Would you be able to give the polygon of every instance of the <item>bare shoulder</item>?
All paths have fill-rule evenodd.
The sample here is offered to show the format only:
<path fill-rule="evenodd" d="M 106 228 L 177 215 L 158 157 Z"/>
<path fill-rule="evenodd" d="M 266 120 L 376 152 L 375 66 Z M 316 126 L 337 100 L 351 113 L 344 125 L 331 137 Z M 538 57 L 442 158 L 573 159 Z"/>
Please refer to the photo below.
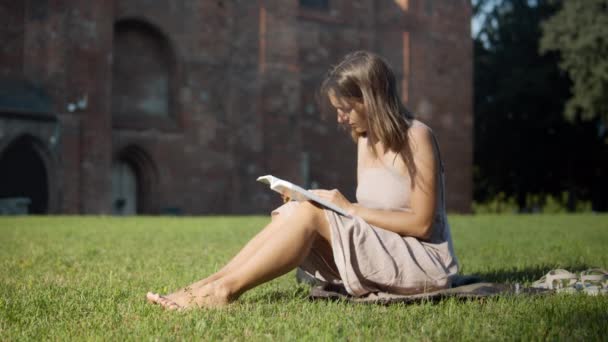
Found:
<path fill-rule="evenodd" d="M 421 153 L 426 154 L 430 153 L 430 157 L 434 156 L 433 155 L 433 132 L 430 127 L 425 124 L 421 122 L 416 120 L 408 130 L 408 137 L 410 144 L 410 148 L 412 149 L 412 153 L 417 154 Z"/>
<path fill-rule="evenodd" d="M 418 121 L 414 121 L 414 122 L 408 131 L 408 143 L 415 166 L 418 177 L 416 184 L 422 185 L 422 189 L 432 189 L 435 183 L 433 180 L 438 166 L 434 144 L 434 135 L 432 129 L 426 125 Z M 432 188 L 426 188 L 430 186 Z"/>

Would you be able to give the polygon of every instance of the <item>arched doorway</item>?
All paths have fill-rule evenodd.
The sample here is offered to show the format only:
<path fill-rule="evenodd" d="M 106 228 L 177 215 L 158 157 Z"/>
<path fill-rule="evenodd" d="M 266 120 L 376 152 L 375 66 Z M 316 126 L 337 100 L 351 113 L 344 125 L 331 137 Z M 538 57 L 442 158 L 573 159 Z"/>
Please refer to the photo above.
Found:
<path fill-rule="evenodd" d="M 156 196 L 155 195 L 158 182 L 158 173 L 155 164 L 148 154 L 138 146 L 132 145 L 119 149 L 112 167 L 112 202 L 113 214 L 118 215 L 153 214 L 158 212 Z"/>
<path fill-rule="evenodd" d="M 137 195 L 138 197 L 137 175 L 135 171 L 127 161 L 119 160 L 112 164 L 112 209 L 114 215 L 133 215 L 137 214 Z"/>
<path fill-rule="evenodd" d="M 27 208 L 27 212 L 31 214 L 44 214 L 48 212 L 49 208 L 49 186 L 48 171 L 42 156 L 38 147 L 39 143 L 35 138 L 27 136 L 23 136 L 10 143 L 7 147 L 0 155 L 0 199 L 4 199 L 4 201 L 14 201 L 21 202 L 26 201 Z"/>

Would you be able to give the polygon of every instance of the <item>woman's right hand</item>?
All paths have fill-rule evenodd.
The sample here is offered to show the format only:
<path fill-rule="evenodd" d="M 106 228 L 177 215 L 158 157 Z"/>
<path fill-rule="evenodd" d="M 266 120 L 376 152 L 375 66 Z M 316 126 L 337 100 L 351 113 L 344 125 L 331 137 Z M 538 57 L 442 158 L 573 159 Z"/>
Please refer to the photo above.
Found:
<path fill-rule="evenodd" d="M 310 191 L 322 198 L 342 209 L 346 210 L 350 215 L 353 215 L 355 207 L 339 190 L 335 189 L 331 190 L 315 189 Z"/>

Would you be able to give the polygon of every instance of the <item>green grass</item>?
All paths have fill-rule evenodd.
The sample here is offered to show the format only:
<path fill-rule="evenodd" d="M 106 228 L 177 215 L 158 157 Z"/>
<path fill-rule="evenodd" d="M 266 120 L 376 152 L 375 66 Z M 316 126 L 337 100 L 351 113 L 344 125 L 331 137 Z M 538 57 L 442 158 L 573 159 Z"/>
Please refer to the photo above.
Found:
<path fill-rule="evenodd" d="M 608 317 L 608 296 L 560 295 L 541 297 L 522 297 L 504 296 L 483 301 L 446 300 L 438 303 L 384 306 L 307 300 L 307 287 L 295 283 L 293 273 L 250 291 L 236 303 L 223 310 L 200 310 L 183 313 L 166 312 L 145 303 L 144 296 L 148 290 L 166 292 L 194 281 L 215 270 L 233 254 L 268 221 L 268 217 L 141 218 L 81 217 L 0 217 L 0 340 L 64 340 L 68 339 L 107 340 L 219 340 L 251 339 L 258 340 L 295 339 L 324 340 L 445 340 L 512 339 L 605 340 Z M 552 268 L 562 267 L 573 270 L 608 266 L 608 216 L 586 215 L 493 216 L 450 216 L 456 249 L 464 273 L 481 275 L 491 281 L 527 283 L 538 278 Z"/>

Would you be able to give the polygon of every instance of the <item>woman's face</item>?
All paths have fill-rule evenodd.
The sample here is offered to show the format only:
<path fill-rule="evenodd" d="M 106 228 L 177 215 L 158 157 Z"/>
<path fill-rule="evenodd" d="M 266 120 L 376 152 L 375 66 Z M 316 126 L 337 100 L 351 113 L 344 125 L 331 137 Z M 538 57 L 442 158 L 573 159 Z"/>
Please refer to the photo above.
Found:
<path fill-rule="evenodd" d="M 366 133 L 368 129 L 367 113 L 363 104 L 363 103 L 353 98 L 338 97 L 332 91 L 328 95 L 330 102 L 337 112 L 337 119 L 339 124 L 347 124 L 357 133 Z"/>

